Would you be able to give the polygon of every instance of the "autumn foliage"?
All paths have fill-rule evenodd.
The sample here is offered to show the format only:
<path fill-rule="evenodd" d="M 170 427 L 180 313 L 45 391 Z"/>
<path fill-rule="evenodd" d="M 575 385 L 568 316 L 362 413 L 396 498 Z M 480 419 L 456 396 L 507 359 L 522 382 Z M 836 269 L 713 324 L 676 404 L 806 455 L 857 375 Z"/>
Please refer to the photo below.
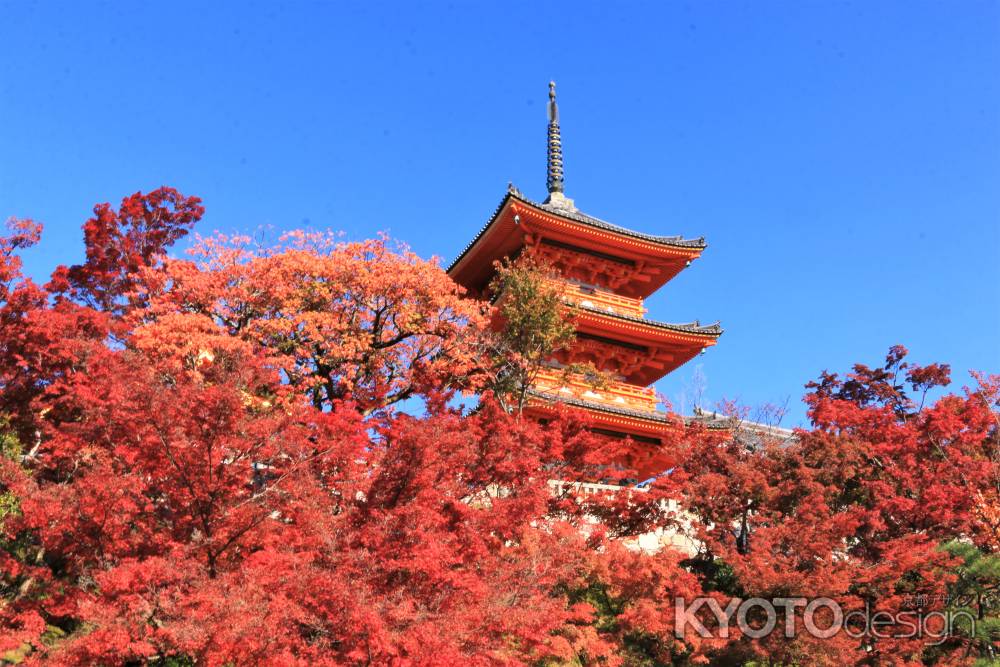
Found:
<path fill-rule="evenodd" d="M 127 197 L 117 209 L 102 203 L 84 226 L 85 262 L 58 269 L 44 287 L 21 275 L 19 252 L 40 240 L 40 225 L 14 220 L 0 248 L 0 660 L 42 664 L 374 665 L 963 664 L 993 657 L 998 636 L 988 595 L 1000 582 L 1000 491 L 996 377 L 978 376 L 972 387 L 926 402 L 924 396 L 949 382 L 947 366 L 910 366 L 902 348 L 894 348 L 883 366 L 820 376 L 805 395 L 813 427 L 784 439 L 731 418 L 724 430 L 675 418 L 665 436 L 677 465 L 640 491 L 625 484 L 635 474 L 613 464 L 627 443 L 589 434 L 583 416 L 569 412 L 543 426 L 522 418 L 496 378 L 528 377 L 531 354 L 496 356 L 512 343 L 489 326 L 490 305 L 466 298 L 435 261 L 425 261 L 386 239 L 347 243 L 325 234 L 294 233 L 267 247 L 241 237 L 204 237 L 182 259 L 167 250 L 203 217 L 200 200 L 163 188 Z M 948 608 L 970 590 L 981 625 L 932 645 L 926 638 L 702 637 L 688 631 L 677 637 L 674 598 L 828 596 L 850 609 Z M 634 538 L 660 526 L 690 535 L 696 552 L 636 550 Z M 623 491 L 579 497 L 551 480 L 622 482 Z"/>

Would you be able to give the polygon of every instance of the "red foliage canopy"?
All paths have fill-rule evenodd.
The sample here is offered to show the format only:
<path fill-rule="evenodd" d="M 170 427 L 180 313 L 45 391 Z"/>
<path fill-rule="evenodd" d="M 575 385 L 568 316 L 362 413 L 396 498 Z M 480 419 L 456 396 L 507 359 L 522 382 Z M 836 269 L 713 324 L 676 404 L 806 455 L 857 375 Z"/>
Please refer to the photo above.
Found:
<path fill-rule="evenodd" d="M 275 248 L 251 248 L 246 239 L 213 237 L 198 245 L 196 261 L 169 259 L 165 253 L 204 213 L 198 200 L 167 188 L 126 198 L 118 212 L 102 204 L 84 226 L 87 261 L 58 271 L 44 289 L 21 276 L 17 251 L 38 240 L 40 227 L 18 221 L 0 247 L 0 657 L 49 664 L 398 664 L 731 664 L 751 660 L 807 664 L 963 662 L 988 649 L 979 636 L 958 636 L 935 648 L 913 638 L 730 637 L 675 636 L 676 597 L 829 596 L 847 608 L 899 608 L 907 595 L 940 593 L 957 580 L 954 558 L 939 545 L 961 539 L 987 554 L 1000 548 L 1000 489 L 997 465 L 996 378 L 928 406 L 906 395 L 906 382 L 920 395 L 947 380 L 946 366 L 911 367 L 898 347 L 881 369 L 859 366 L 845 379 L 825 374 L 806 397 L 815 427 L 781 442 L 752 427 L 713 432 L 677 419 L 666 436 L 677 466 L 647 488 L 577 498 L 549 480 L 626 480 L 635 473 L 610 466 L 627 443 L 594 437 L 572 412 L 543 426 L 507 413 L 486 392 L 472 413 L 452 406 L 456 391 L 480 389 L 487 307 L 465 298 L 439 267 L 383 240 L 344 244 L 325 236 L 295 234 Z M 632 539 L 659 526 L 696 537 L 697 553 L 636 551 Z M 426 410 L 417 418 L 393 409 L 407 399 L 422 399 Z"/>

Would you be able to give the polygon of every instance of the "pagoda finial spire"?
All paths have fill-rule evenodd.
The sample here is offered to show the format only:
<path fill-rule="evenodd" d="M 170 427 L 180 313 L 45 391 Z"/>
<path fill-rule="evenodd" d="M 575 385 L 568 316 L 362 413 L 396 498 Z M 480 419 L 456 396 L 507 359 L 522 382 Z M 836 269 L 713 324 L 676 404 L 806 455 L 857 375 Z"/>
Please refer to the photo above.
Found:
<path fill-rule="evenodd" d="M 550 80 L 549 87 L 547 157 L 547 188 L 549 195 L 546 203 L 565 208 L 573 208 L 573 202 L 564 196 L 564 174 L 558 106 L 556 101 L 555 82 Z"/>
<path fill-rule="evenodd" d="M 563 192 L 564 187 L 563 172 L 563 163 L 558 108 L 556 100 L 555 81 L 550 81 L 549 86 L 548 121 L 547 166 L 547 188 L 549 193 L 558 192 Z"/>

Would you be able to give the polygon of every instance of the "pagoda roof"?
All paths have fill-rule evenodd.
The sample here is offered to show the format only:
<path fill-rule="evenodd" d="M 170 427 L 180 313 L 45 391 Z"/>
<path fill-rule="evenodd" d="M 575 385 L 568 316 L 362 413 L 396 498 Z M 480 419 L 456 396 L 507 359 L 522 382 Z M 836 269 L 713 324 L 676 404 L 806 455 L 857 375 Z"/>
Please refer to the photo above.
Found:
<path fill-rule="evenodd" d="M 717 338 L 724 332 L 719 321 L 709 325 L 701 325 L 699 321 L 684 323 L 667 323 L 618 312 L 613 312 L 597 307 L 585 306 L 577 304 L 576 308 L 599 315 L 627 321 L 662 329 Z"/>
<path fill-rule="evenodd" d="M 512 185 L 508 185 L 508 191 L 485 224 L 450 265 L 447 270 L 450 275 L 454 273 L 470 253 L 488 237 L 494 239 L 491 243 L 496 246 L 487 263 L 523 246 L 523 241 L 520 237 L 515 241 L 510 240 L 516 228 L 503 213 L 512 203 L 535 210 L 536 213 L 569 223 L 592 240 L 597 249 L 604 249 L 604 244 L 599 239 L 621 239 L 616 243 L 622 248 L 607 248 L 608 253 L 622 252 L 626 259 L 630 255 L 664 261 L 672 265 L 671 270 L 665 272 L 662 279 L 642 290 L 650 293 L 680 270 L 686 262 L 697 257 L 707 246 L 704 237 L 689 239 L 679 236 L 664 236 L 647 234 L 622 227 L 584 213 L 571 205 L 532 201 Z"/>
<path fill-rule="evenodd" d="M 590 362 L 603 369 L 611 362 L 627 382 L 642 386 L 651 384 L 689 361 L 707 348 L 715 345 L 723 330 L 718 323 L 703 325 L 698 322 L 684 323 L 669 323 L 578 305 L 575 314 L 575 324 L 579 343 L 558 355 L 561 363 Z"/>
<path fill-rule="evenodd" d="M 516 188 L 510 186 L 508 195 L 525 203 L 542 209 L 558 216 L 579 222 L 600 229 L 667 246 L 704 249 L 708 246 L 703 236 L 695 239 L 686 239 L 679 235 L 668 236 L 652 235 L 625 228 L 584 213 L 574 208 L 570 209 L 548 203 L 540 203 L 527 198 Z"/>
<path fill-rule="evenodd" d="M 699 425 L 714 431 L 730 431 L 741 428 L 759 436 L 768 436 L 788 442 L 798 440 L 794 430 L 740 419 L 715 412 L 696 408 L 693 415 L 679 417 L 685 425 Z M 659 411 L 646 411 L 577 398 L 563 396 L 553 393 L 529 389 L 527 393 L 530 396 L 554 403 L 562 403 L 584 409 L 666 424 L 671 422 L 671 414 Z"/>
<path fill-rule="evenodd" d="M 686 425 L 700 425 L 711 430 L 733 430 L 740 427 L 759 433 L 782 437 L 783 439 L 794 440 L 796 436 L 794 430 L 744 420 L 695 407 L 694 414 L 680 417 Z M 667 413 L 659 411 L 646 411 L 572 397 L 568 397 L 553 393 L 529 389 L 527 395 L 548 401 L 563 403 L 576 407 L 665 423 L 670 422 L 670 417 Z"/>
<path fill-rule="evenodd" d="M 557 396 L 549 393 L 529 390 L 529 396 L 544 404 L 535 406 L 535 410 L 546 411 L 545 404 L 561 403 L 586 410 L 593 419 L 592 429 L 599 433 L 616 434 L 633 438 L 636 445 L 633 451 L 625 457 L 626 464 L 637 469 L 644 477 L 668 467 L 660 460 L 668 453 L 662 446 L 662 437 L 670 427 L 672 420 L 669 414 L 658 411 L 647 411 L 615 406 L 573 398 Z"/>

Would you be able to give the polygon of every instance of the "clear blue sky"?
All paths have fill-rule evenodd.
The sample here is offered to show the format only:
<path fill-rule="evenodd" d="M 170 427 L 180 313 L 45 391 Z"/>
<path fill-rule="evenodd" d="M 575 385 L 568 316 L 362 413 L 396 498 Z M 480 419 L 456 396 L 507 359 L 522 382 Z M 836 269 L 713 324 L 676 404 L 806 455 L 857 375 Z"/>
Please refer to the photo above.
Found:
<path fill-rule="evenodd" d="M 530 196 L 544 197 L 545 97 L 549 78 L 558 81 L 569 196 L 586 212 L 644 232 L 708 237 L 704 257 L 648 301 L 651 317 L 668 321 L 721 320 L 726 330 L 718 346 L 658 384 L 666 395 L 676 397 L 700 363 L 710 401 L 733 396 L 749 404 L 792 398 L 791 424 L 800 421 L 802 385 L 824 368 L 841 371 L 857 360 L 876 362 L 894 342 L 909 346 L 916 361 L 950 361 L 961 383 L 970 367 L 1000 372 L 1000 5 L 996 2 L 787 2 L 595 3 L 167 3 L 3 2 L 0 6 L 0 216 L 29 216 L 46 223 L 46 238 L 27 260 L 36 278 L 81 256 L 80 226 L 93 204 L 167 184 L 203 198 L 208 211 L 200 231 L 331 227 L 359 239 L 387 230 L 422 255 L 450 261 L 487 219 L 511 180 Z"/>

